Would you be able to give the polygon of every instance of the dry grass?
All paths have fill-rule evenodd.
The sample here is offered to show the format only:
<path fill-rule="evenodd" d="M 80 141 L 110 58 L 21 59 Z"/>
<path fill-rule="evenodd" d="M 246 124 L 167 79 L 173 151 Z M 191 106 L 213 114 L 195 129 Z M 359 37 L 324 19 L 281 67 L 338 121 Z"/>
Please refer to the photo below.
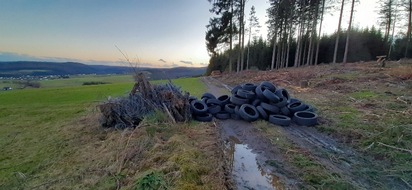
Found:
<path fill-rule="evenodd" d="M 403 65 L 399 67 L 391 68 L 390 72 L 389 73 L 391 76 L 396 77 L 402 80 L 412 80 L 412 66 L 411 64 L 409 65 Z"/>
<path fill-rule="evenodd" d="M 207 124 L 193 124 L 187 123 L 175 125 L 163 122 L 163 116 L 154 116 L 143 121 L 138 128 L 121 131 L 101 129 L 98 125 L 98 115 L 93 113 L 61 129 L 64 134 L 63 139 L 66 153 L 60 158 L 56 158 L 56 162 L 49 168 L 47 173 L 37 174 L 37 180 L 30 182 L 27 187 L 43 189 L 62 189 L 66 188 L 75 189 L 89 189 L 93 188 L 104 189 L 134 189 L 139 181 L 145 176 L 153 172 L 161 174 L 168 189 L 224 189 L 224 179 L 222 167 L 216 167 L 221 164 L 222 156 L 218 142 L 218 135 L 213 127 Z"/>
<path fill-rule="evenodd" d="M 366 155 L 368 160 L 373 164 L 374 168 L 360 168 L 356 170 L 359 174 L 376 182 L 376 186 L 398 188 L 412 183 L 412 175 L 411 154 L 401 150 L 410 150 L 412 146 L 412 135 L 410 114 L 412 113 L 412 82 L 410 78 L 412 71 L 412 63 L 388 63 L 386 68 L 382 68 L 369 61 L 368 63 L 350 63 L 343 65 L 325 65 L 310 67 L 294 68 L 276 71 L 243 72 L 238 76 L 221 77 L 224 82 L 234 85 L 244 82 L 252 82 L 257 83 L 264 80 L 273 82 L 288 90 L 292 96 L 312 105 L 317 108 L 320 118 L 320 125 L 316 127 L 321 131 L 333 137 L 339 142 L 351 147 Z M 299 85 L 301 80 L 309 80 L 309 85 L 303 88 Z M 288 81 L 279 84 L 275 81 Z M 304 157 L 297 160 L 305 161 Z"/>

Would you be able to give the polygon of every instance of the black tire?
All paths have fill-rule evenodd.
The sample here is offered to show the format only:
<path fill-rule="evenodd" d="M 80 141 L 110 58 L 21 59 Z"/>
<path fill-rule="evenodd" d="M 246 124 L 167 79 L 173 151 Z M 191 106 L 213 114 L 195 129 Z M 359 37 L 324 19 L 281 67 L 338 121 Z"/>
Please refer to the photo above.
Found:
<path fill-rule="evenodd" d="M 197 100 L 197 97 L 193 96 L 189 96 L 188 101 L 189 99 L 189 103 L 190 103 L 194 100 Z"/>
<path fill-rule="evenodd" d="M 252 105 L 256 107 L 256 106 L 260 105 L 261 101 L 262 100 L 256 99 L 252 102 Z"/>
<path fill-rule="evenodd" d="M 275 91 L 275 94 L 280 98 L 286 98 L 286 100 L 290 99 L 290 96 L 287 90 L 285 89 L 279 89 Z"/>
<path fill-rule="evenodd" d="M 259 113 L 259 115 L 260 115 L 262 119 L 267 120 L 268 119 L 268 115 L 264 109 L 260 106 L 257 106 L 256 108 Z"/>
<path fill-rule="evenodd" d="M 220 101 L 222 106 L 226 105 L 226 104 L 230 103 L 230 97 L 227 95 L 223 95 L 219 97 L 216 99 Z"/>
<path fill-rule="evenodd" d="M 242 98 L 236 95 L 234 95 L 230 97 L 230 102 L 236 105 L 238 105 L 247 104 L 249 100 L 244 98 Z"/>
<path fill-rule="evenodd" d="M 301 111 L 294 113 L 293 120 L 296 124 L 303 126 L 313 126 L 318 124 L 318 115 L 315 113 L 307 111 Z"/>
<path fill-rule="evenodd" d="M 255 94 L 254 92 L 242 89 L 240 89 L 237 91 L 237 95 L 240 97 L 248 99 L 253 99 L 255 98 Z"/>
<path fill-rule="evenodd" d="M 301 111 L 305 111 L 314 112 L 316 111 L 314 107 L 310 105 L 305 104 L 305 109 Z"/>
<path fill-rule="evenodd" d="M 274 93 L 268 89 L 265 89 L 263 92 L 263 96 L 264 94 L 265 98 L 274 103 L 278 103 L 280 100 L 280 98 Z"/>
<path fill-rule="evenodd" d="M 221 106 L 222 104 L 222 102 L 217 99 L 208 99 L 207 98 L 206 103 L 208 106 L 213 105 L 217 105 Z"/>
<path fill-rule="evenodd" d="M 208 113 L 202 113 L 204 114 L 194 115 L 194 119 L 201 122 L 209 122 L 213 120 L 213 118 L 212 114 Z"/>
<path fill-rule="evenodd" d="M 209 93 L 204 93 L 201 98 L 204 99 L 202 98 L 212 99 L 216 99 L 216 98 L 213 94 Z"/>
<path fill-rule="evenodd" d="M 302 102 L 298 99 L 294 98 L 290 98 L 288 101 L 288 104 L 291 104 L 297 102 Z"/>
<path fill-rule="evenodd" d="M 234 104 L 226 104 L 224 108 L 225 111 L 231 114 L 234 114 L 235 112 L 236 105 Z"/>
<path fill-rule="evenodd" d="M 276 87 L 275 85 L 270 82 L 266 81 L 262 81 L 260 85 L 265 87 L 270 90 L 270 91 L 275 92 L 277 88 Z"/>
<path fill-rule="evenodd" d="M 235 114 L 230 114 L 231 118 L 232 119 L 237 120 L 241 120 L 241 117 L 239 115 Z"/>
<path fill-rule="evenodd" d="M 255 85 L 251 83 L 246 83 L 242 85 L 242 89 L 249 91 L 253 91 L 254 92 L 256 88 L 256 85 Z"/>
<path fill-rule="evenodd" d="M 267 88 L 261 85 L 260 85 L 256 87 L 255 92 L 256 95 L 258 99 L 260 99 L 262 101 L 268 101 L 263 94 L 263 91 Z"/>
<path fill-rule="evenodd" d="M 212 114 L 213 115 L 221 111 L 222 110 L 220 105 L 213 105 L 208 107 L 208 112 Z"/>
<path fill-rule="evenodd" d="M 289 126 L 291 122 L 291 120 L 288 116 L 280 115 L 270 115 L 269 118 L 269 122 L 276 125 L 285 126 Z"/>
<path fill-rule="evenodd" d="M 234 110 L 234 111 L 236 115 L 240 115 L 239 111 L 240 107 L 241 106 L 236 106 Z"/>
<path fill-rule="evenodd" d="M 296 112 L 305 110 L 305 109 L 307 106 L 301 102 L 294 102 L 296 103 L 288 104 L 287 107 L 291 112 L 293 115 Z"/>
<path fill-rule="evenodd" d="M 250 122 L 255 121 L 259 118 L 259 114 L 255 107 L 253 105 L 247 104 L 243 104 L 239 109 L 239 114 L 245 121 L 249 121 Z"/>
<path fill-rule="evenodd" d="M 215 118 L 219 119 L 224 120 L 231 118 L 231 117 L 230 113 L 223 111 L 220 112 L 215 115 Z"/>
<path fill-rule="evenodd" d="M 207 113 L 208 109 L 207 105 L 203 102 L 199 100 L 195 100 L 193 101 L 192 101 L 190 105 L 191 105 L 192 114 L 193 113 L 197 115 L 198 114 L 202 114 Z"/>
<path fill-rule="evenodd" d="M 263 102 L 261 102 L 260 106 L 266 111 L 273 114 L 278 114 L 280 111 L 281 110 L 277 107 L 271 104 Z"/>
<path fill-rule="evenodd" d="M 286 116 L 290 116 L 291 114 L 290 110 L 286 107 L 282 107 L 281 109 L 280 107 L 280 113 Z"/>
<path fill-rule="evenodd" d="M 232 95 L 236 94 L 239 89 L 243 89 L 242 88 L 239 84 L 238 86 L 236 86 L 231 90 L 231 94 L 234 94 Z"/>
<path fill-rule="evenodd" d="M 287 100 L 287 99 L 282 97 L 282 99 L 281 97 L 279 102 L 274 104 L 275 106 L 280 107 L 278 108 L 284 107 L 288 105 Z"/>
<path fill-rule="evenodd" d="M 201 97 L 201 101 L 205 103 L 205 105 L 208 99 L 207 97 L 203 97 L 202 99 Z"/>

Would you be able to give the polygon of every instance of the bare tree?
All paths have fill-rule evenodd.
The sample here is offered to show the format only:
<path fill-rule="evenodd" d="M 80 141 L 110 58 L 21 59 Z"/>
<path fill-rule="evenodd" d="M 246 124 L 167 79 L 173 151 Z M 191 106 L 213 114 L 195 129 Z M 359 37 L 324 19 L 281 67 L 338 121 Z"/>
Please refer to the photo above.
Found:
<path fill-rule="evenodd" d="M 346 39 L 345 50 L 344 54 L 343 63 L 346 63 L 347 61 L 347 57 L 348 53 L 349 43 L 351 28 L 352 21 L 354 9 L 355 0 L 352 0 L 351 11 L 350 16 L 349 23 L 347 31 L 347 35 Z"/>
<path fill-rule="evenodd" d="M 390 58 L 391 56 L 392 46 L 393 48 L 394 36 L 396 23 L 397 15 L 397 9 L 396 7 L 398 6 L 395 6 L 394 17 L 392 27 L 392 32 L 389 45 L 388 56 L 386 57 Z"/>
<path fill-rule="evenodd" d="M 317 45 L 316 49 L 315 60 L 314 64 L 317 65 L 318 63 L 319 50 L 321 35 L 323 21 L 323 17 L 325 8 L 325 1 L 327 0 L 322 0 L 321 18 L 319 27 L 319 31 Z"/>
<path fill-rule="evenodd" d="M 246 69 L 249 69 L 249 65 L 250 49 L 250 44 L 251 36 L 257 33 L 258 32 L 260 27 L 258 19 L 255 14 L 256 14 L 255 7 L 253 6 L 252 5 L 251 10 L 249 16 L 249 27 L 248 31 L 249 35 L 248 38 L 248 43 L 247 48 L 248 46 L 247 53 L 247 58 L 246 65 Z M 254 31 L 251 29 L 256 28 Z"/>
<path fill-rule="evenodd" d="M 339 41 L 340 32 L 341 28 L 341 24 L 342 18 L 344 7 L 344 1 L 346 0 L 342 0 L 341 8 L 340 11 L 340 15 L 338 25 L 337 35 L 335 45 L 333 59 L 333 63 L 336 63 L 337 54 Z"/>
<path fill-rule="evenodd" d="M 407 40 L 406 47 L 405 51 L 404 56 L 406 59 L 408 51 L 411 37 L 411 29 L 412 21 L 411 23 L 412 15 L 412 0 L 409 0 L 408 3 L 407 9 L 408 13 L 408 21 L 407 25 L 408 27 L 406 36 Z"/>

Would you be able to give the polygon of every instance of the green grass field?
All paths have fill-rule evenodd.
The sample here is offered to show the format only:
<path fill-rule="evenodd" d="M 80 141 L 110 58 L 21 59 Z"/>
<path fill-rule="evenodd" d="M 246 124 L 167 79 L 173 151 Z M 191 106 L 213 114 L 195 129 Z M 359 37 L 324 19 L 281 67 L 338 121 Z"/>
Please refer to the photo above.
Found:
<path fill-rule="evenodd" d="M 66 79 L 45 80 L 41 81 L 41 87 L 46 88 L 53 88 L 65 86 L 65 87 L 74 86 L 82 86 L 84 82 L 102 82 L 115 84 L 120 83 L 132 83 L 134 80 L 132 76 L 130 75 L 87 75 L 83 76 L 76 76 Z"/>
<path fill-rule="evenodd" d="M 58 166 L 67 156 L 75 152 L 76 149 L 71 142 L 77 138 L 82 138 L 82 134 L 75 131 L 68 131 L 66 130 L 82 117 L 93 112 L 97 112 L 96 105 L 110 96 L 114 97 L 127 95 L 134 84 L 130 82 L 124 83 L 125 78 L 112 76 L 111 80 L 105 77 L 96 79 L 94 78 L 85 78 L 69 82 L 51 81 L 47 84 L 43 84 L 48 88 L 18 90 L 1 92 L 0 93 L 0 189 L 30 189 L 42 184 L 45 181 L 51 181 L 47 177 L 59 175 L 53 172 L 62 172 L 76 166 L 81 163 L 65 163 L 65 166 Z M 193 92 L 193 95 L 199 96 L 203 93 L 205 88 L 198 78 L 175 79 L 174 84 L 182 87 L 182 90 Z M 77 86 L 80 82 L 85 80 L 102 81 L 103 79 L 113 83 L 93 86 Z"/>

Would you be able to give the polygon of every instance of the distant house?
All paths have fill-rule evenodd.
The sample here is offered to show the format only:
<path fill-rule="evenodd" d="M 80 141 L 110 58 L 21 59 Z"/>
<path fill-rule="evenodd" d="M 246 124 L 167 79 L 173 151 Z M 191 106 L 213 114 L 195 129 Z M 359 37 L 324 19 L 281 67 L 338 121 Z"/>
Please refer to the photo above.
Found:
<path fill-rule="evenodd" d="M 12 89 L 11 87 L 3 87 L 3 91 L 13 90 Z"/>

